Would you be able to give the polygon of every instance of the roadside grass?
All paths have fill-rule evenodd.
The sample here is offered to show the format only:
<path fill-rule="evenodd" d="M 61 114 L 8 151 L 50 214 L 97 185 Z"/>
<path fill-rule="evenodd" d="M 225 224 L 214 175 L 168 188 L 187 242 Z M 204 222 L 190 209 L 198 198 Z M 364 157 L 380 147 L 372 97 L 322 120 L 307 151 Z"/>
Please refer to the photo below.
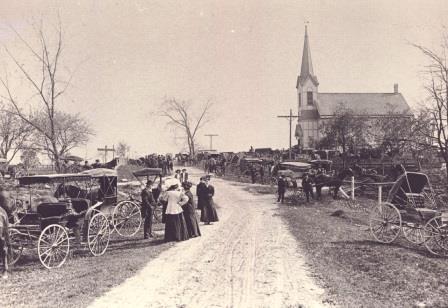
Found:
<path fill-rule="evenodd" d="M 278 212 L 298 242 L 316 279 L 327 291 L 327 302 L 344 307 L 448 307 L 448 280 L 446 280 L 448 259 L 431 256 L 424 247 L 410 244 L 401 235 L 393 244 L 381 244 L 374 241 L 368 226 L 368 210 L 376 201 L 364 199 L 348 202 L 327 197 L 320 202 L 301 203 L 297 206 L 281 205 Z M 338 217 L 329 216 L 337 210 L 343 210 Z M 262 194 L 267 188 L 260 188 Z M 257 189 L 247 189 L 253 193 Z"/>
<path fill-rule="evenodd" d="M 111 241 L 105 255 L 98 257 L 93 257 L 85 246 L 73 253 L 61 268 L 50 270 L 45 269 L 40 263 L 35 250 L 28 251 L 11 270 L 10 278 L 2 283 L 0 298 L 1 307 L 85 307 L 95 299 L 132 276 L 163 251 L 174 245 L 163 241 L 162 223 L 155 226 L 156 237 L 151 240 L 143 240 L 143 234 L 142 230 L 134 238 L 123 238 L 115 234 L 111 237 Z"/>

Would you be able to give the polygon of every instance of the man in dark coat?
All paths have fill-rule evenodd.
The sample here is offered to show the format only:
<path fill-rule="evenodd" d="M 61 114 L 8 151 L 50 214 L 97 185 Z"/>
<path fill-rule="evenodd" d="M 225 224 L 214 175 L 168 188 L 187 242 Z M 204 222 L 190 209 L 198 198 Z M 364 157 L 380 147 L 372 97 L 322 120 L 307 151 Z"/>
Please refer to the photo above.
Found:
<path fill-rule="evenodd" d="M 144 219 L 144 239 L 147 239 L 149 237 L 153 237 L 152 230 L 152 226 L 153 208 L 155 205 L 155 200 L 153 196 L 151 188 L 152 184 L 152 180 L 148 180 L 146 184 L 146 186 L 142 191 L 141 195 L 142 201 L 142 215 Z"/>
<path fill-rule="evenodd" d="M 287 185 L 283 175 L 282 174 L 278 180 L 278 201 L 276 202 L 280 202 L 283 203 L 284 201 L 284 196 L 286 191 L 286 187 Z"/>
<path fill-rule="evenodd" d="M 208 202 L 208 189 L 205 182 L 206 181 L 206 177 L 201 177 L 200 179 L 200 183 L 197 185 L 196 190 L 196 194 L 198 198 L 197 207 L 200 210 L 202 210 L 203 206 Z"/>
<path fill-rule="evenodd" d="M 302 187 L 304 192 L 306 196 L 307 202 L 309 202 L 309 196 L 312 195 L 310 196 L 314 199 L 312 183 L 312 181 L 307 172 L 305 174 L 302 180 Z"/>

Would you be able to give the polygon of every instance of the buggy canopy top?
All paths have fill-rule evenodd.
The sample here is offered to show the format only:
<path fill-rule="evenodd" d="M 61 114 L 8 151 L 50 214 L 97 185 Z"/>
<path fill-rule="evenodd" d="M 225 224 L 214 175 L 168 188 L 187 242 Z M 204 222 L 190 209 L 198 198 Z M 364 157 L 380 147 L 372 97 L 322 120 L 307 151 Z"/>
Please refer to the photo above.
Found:
<path fill-rule="evenodd" d="M 26 176 L 18 178 L 20 186 L 21 185 L 44 184 L 56 183 L 60 183 L 72 181 L 86 181 L 91 180 L 92 177 L 90 175 L 82 174 L 52 174 L 50 175 L 42 175 Z"/>
<path fill-rule="evenodd" d="M 428 178 L 426 174 L 422 173 L 412 172 L 405 172 L 400 176 L 390 190 L 388 195 L 387 202 L 397 205 L 401 206 L 407 204 L 408 200 L 407 194 L 422 194 L 425 188 L 430 188 L 430 183 Z"/>
<path fill-rule="evenodd" d="M 310 169 L 311 168 L 311 164 L 308 163 L 291 161 L 292 162 L 284 162 L 280 163 L 280 165 L 282 168 L 283 169 L 290 169 L 294 171 L 306 171 Z"/>
<path fill-rule="evenodd" d="M 262 159 L 258 158 L 248 157 L 246 157 L 242 159 L 244 161 L 248 163 L 262 163 Z"/>
<path fill-rule="evenodd" d="M 132 172 L 134 173 L 132 174 L 136 177 L 152 176 L 157 175 L 162 175 L 162 169 L 160 168 L 145 168 L 143 169 Z"/>
<path fill-rule="evenodd" d="M 88 175 L 95 178 L 102 177 L 117 177 L 117 173 L 115 170 L 104 168 L 95 168 L 97 169 L 92 169 L 83 171 L 79 174 Z"/>
<path fill-rule="evenodd" d="M 84 160 L 81 157 L 73 155 L 70 155 L 63 157 L 60 159 L 69 161 L 80 162 Z"/>

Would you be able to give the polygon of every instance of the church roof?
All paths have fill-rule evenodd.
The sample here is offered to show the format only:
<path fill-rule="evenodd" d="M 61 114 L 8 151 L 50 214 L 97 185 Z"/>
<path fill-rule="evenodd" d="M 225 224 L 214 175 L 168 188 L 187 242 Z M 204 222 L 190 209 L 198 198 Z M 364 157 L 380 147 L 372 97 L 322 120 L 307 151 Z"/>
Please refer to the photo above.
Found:
<path fill-rule="evenodd" d="M 392 110 L 396 113 L 405 113 L 410 115 L 412 114 L 410 108 L 401 93 L 317 93 L 317 99 L 316 106 L 321 117 L 333 116 L 336 111 L 343 105 L 347 108 L 352 110 L 357 115 L 383 116 L 388 114 Z"/>
<path fill-rule="evenodd" d="M 296 87 L 299 87 L 299 83 L 303 83 L 307 78 L 310 78 L 317 86 L 318 84 L 317 77 L 314 75 L 310 49 L 308 35 L 307 31 L 307 27 L 305 25 L 305 34 L 303 51 L 300 75 L 298 77 L 297 83 Z"/>

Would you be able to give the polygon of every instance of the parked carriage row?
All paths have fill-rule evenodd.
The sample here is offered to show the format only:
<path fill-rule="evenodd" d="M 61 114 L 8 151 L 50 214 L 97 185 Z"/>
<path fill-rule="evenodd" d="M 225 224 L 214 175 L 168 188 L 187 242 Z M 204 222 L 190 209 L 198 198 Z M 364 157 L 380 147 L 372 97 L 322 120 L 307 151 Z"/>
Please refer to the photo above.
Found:
<path fill-rule="evenodd" d="M 134 236 L 141 228 L 142 220 L 139 201 L 133 200 L 126 200 L 118 201 L 118 190 L 117 175 L 115 171 L 108 169 L 95 169 L 76 174 L 62 174 L 29 176 L 18 178 L 19 186 L 29 188 L 29 200 L 18 200 L 19 209 L 9 229 L 11 247 L 9 261 L 10 265 L 16 263 L 21 256 L 24 249 L 37 249 L 40 262 L 48 269 L 61 267 L 67 259 L 74 244 L 87 246 L 92 256 L 99 256 L 105 253 L 109 244 L 111 233 L 115 232 L 121 236 L 128 237 Z M 136 178 L 154 176 L 162 181 L 160 168 L 146 168 L 135 173 Z M 51 192 L 51 195 L 35 197 L 39 192 Z M 155 214 L 156 218 L 160 220 L 161 212 L 159 209 Z"/>

